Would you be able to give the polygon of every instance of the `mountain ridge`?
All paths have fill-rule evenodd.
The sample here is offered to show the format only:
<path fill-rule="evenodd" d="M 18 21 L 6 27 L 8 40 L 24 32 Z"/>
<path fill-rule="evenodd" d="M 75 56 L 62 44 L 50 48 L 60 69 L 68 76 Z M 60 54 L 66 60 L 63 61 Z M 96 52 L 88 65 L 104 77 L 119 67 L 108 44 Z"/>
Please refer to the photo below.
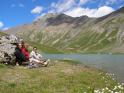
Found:
<path fill-rule="evenodd" d="M 57 49 L 58 50 L 66 52 L 88 53 L 90 52 L 94 53 L 99 52 L 103 52 L 124 53 L 124 7 L 122 7 L 122 8 L 107 15 L 99 18 L 91 18 L 86 16 L 76 17 L 75 18 L 64 14 L 49 14 L 38 19 L 31 24 L 29 24 L 13 28 L 5 32 L 10 33 L 12 33 L 24 38 L 24 40 L 25 40 L 36 43 L 42 45 L 53 47 Z"/>

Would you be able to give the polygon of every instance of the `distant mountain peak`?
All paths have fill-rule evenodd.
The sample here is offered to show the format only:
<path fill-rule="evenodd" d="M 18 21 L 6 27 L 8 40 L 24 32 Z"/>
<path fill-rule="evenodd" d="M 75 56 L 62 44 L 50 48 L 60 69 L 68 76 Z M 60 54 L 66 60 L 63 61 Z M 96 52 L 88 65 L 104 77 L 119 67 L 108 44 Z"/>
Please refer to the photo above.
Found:
<path fill-rule="evenodd" d="M 74 19 L 74 18 L 65 14 L 58 14 L 58 15 L 51 17 L 50 17 L 46 19 L 47 25 L 58 25 L 64 23 L 71 23 Z"/>

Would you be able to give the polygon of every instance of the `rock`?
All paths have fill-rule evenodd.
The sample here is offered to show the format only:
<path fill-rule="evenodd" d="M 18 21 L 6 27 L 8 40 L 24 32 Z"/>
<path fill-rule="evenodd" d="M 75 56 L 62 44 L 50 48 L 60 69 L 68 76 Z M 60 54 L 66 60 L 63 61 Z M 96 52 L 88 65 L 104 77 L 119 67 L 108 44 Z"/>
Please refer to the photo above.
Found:
<path fill-rule="evenodd" d="M 15 44 L 18 42 L 19 42 L 19 40 L 16 36 L 12 35 L 4 35 L 6 36 L 1 36 L 0 39 L 0 63 L 13 64 L 15 63 L 15 55 L 14 54 L 16 46 Z"/>

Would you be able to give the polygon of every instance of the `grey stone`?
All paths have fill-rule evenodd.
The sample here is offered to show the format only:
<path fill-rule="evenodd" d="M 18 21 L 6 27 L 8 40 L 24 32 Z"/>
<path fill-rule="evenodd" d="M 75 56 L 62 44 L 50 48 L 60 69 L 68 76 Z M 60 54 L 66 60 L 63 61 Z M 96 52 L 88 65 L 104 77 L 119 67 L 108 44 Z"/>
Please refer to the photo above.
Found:
<path fill-rule="evenodd" d="M 13 35 L 4 35 L 6 36 L 1 36 L 0 39 L 0 63 L 13 64 L 15 63 L 15 55 L 14 54 L 16 46 L 15 44 L 19 42 L 19 41 L 18 37 L 17 37 Z"/>

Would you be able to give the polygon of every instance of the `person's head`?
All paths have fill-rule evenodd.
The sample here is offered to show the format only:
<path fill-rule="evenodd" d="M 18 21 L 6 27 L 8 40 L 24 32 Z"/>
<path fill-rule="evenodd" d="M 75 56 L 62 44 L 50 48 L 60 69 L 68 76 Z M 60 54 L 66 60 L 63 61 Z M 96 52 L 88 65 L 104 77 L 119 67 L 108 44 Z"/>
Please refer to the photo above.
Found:
<path fill-rule="evenodd" d="M 33 51 L 37 52 L 37 47 L 33 47 Z"/>
<path fill-rule="evenodd" d="M 24 47 L 25 45 L 25 48 L 27 48 L 29 47 L 29 44 L 25 43 Z"/>
<path fill-rule="evenodd" d="M 28 48 L 29 44 L 28 44 L 23 41 L 21 41 L 22 47 L 23 48 Z"/>
<path fill-rule="evenodd" d="M 17 46 L 20 50 L 22 48 L 22 44 L 21 43 L 17 43 Z"/>

